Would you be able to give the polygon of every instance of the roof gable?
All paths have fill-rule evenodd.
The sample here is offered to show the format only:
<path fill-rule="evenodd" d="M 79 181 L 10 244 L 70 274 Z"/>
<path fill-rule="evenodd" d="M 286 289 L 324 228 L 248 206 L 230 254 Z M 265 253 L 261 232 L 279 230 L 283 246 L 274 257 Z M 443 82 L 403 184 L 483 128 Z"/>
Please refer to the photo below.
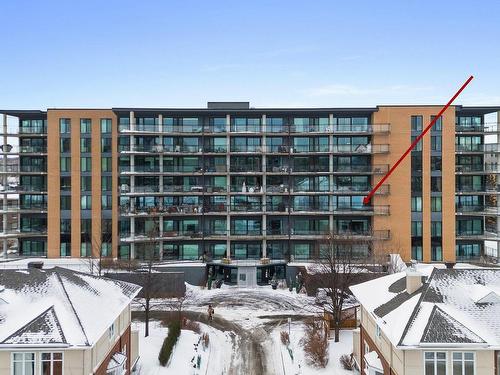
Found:
<path fill-rule="evenodd" d="M 421 341 L 423 343 L 485 343 L 485 341 L 468 328 L 438 307 L 439 306 L 434 305 L 427 325 L 422 336 Z"/>
<path fill-rule="evenodd" d="M 26 344 L 32 345 L 41 344 L 67 344 L 67 342 L 53 306 L 46 310 L 17 331 L 4 340 L 1 344 L 17 344 L 15 345 Z"/>

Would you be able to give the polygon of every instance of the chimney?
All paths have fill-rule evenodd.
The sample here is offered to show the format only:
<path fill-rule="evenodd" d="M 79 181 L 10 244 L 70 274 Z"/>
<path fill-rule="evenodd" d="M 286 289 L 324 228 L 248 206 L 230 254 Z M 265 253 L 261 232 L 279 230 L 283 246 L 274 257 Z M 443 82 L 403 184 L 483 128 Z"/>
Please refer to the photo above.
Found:
<path fill-rule="evenodd" d="M 406 290 L 408 294 L 411 294 L 418 290 L 418 289 L 422 287 L 422 274 L 413 268 L 408 268 L 406 271 Z"/>

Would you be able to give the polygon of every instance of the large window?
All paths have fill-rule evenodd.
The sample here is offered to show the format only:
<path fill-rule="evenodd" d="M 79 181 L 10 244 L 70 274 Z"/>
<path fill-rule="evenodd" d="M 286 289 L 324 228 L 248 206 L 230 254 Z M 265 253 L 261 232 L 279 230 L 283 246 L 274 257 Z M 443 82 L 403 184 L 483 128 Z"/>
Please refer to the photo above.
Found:
<path fill-rule="evenodd" d="M 91 130 L 91 120 L 89 119 L 81 119 L 80 122 L 80 130 L 81 134 L 90 134 Z"/>
<path fill-rule="evenodd" d="M 414 196 L 416 197 L 411 197 L 411 211 L 414 212 L 422 212 L 422 197 L 418 196 Z"/>
<path fill-rule="evenodd" d="M 425 368 L 425 375 L 446 375 L 446 365 L 447 359 L 446 352 L 424 352 Z"/>
<path fill-rule="evenodd" d="M 62 375 L 63 371 L 63 353 L 59 352 L 60 353 L 41 353 L 41 371 L 42 375 Z"/>
<path fill-rule="evenodd" d="M 81 172 L 90 172 L 91 170 L 91 157 L 82 157 L 80 158 L 81 164 Z"/>
<path fill-rule="evenodd" d="M 70 119 L 62 118 L 59 120 L 60 126 L 60 134 L 69 134 L 71 131 L 71 123 Z"/>
<path fill-rule="evenodd" d="M 35 370 L 35 353 L 29 353 L 23 352 L 25 353 L 12 353 L 11 361 L 12 363 L 12 375 L 33 375 Z"/>
<path fill-rule="evenodd" d="M 453 375 L 475 375 L 475 356 L 473 352 L 452 352 L 452 363 Z"/>
<path fill-rule="evenodd" d="M 71 170 L 71 157 L 61 157 L 60 160 L 60 171 L 63 172 L 70 172 Z"/>
<path fill-rule="evenodd" d="M 111 133 L 112 131 L 112 120 L 110 119 L 106 119 L 102 118 L 104 119 L 100 119 L 101 133 Z"/>

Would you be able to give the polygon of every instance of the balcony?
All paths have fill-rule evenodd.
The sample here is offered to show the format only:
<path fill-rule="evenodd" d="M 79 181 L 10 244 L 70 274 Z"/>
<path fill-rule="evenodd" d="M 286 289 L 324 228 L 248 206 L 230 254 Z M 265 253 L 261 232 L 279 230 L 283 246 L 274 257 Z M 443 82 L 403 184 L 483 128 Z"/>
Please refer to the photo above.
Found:
<path fill-rule="evenodd" d="M 259 229 L 238 229 L 232 228 L 230 234 L 233 236 L 260 236 L 262 235 L 262 231 L 259 227 Z"/>
<path fill-rule="evenodd" d="M 350 185 L 344 185 L 340 186 L 338 185 L 334 185 L 333 190 L 333 194 L 343 194 L 347 193 L 358 194 L 364 194 L 372 190 L 372 188 L 370 185 L 358 184 L 352 184 Z M 378 189 L 375 194 L 380 195 L 386 195 L 390 193 L 390 185 L 386 184 L 382 184 Z"/>
<path fill-rule="evenodd" d="M 204 152 L 207 153 L 226 153 L 227 151 L 227 147 L 225 146 L 209 146 L 204 148 Z"/>
<path fill-rule="evenodd" d="M 389 144 L 368 144 L 364 145 L 360 145 L 332 145 L 332 153 L 343 154 L 347 154 L 351 153 L 358 154 L 370 154 L 389 153 Z"/>
<path fill-rule="evenodd" d="M 457 214 L 466 215 L 498 215 L 499 213 L 499 207 L 495 206 L 483 205 L 456 205 L 455 209 Z"/>
<path fill-rule="evenodd" d="M 333 172 L 335 173 L 356 174 L 360 173 L 361 174 L 384 174 L 388 172 L 389 168 L 389 164 L 383 164 L 379 165 L 333 165 Z"/>
<path fill-rule="evenodd" d="M 383 124 L 359 125 L 351 125 L 353 124 L 345 125 L 333 125 L 333 133 L 359 133 L 368 134 L 379 133 L 381 134 L 390 132 L 390 124 L 387 123 Z"/>
<path fill-rule="evenodd" d="M 309 164 L 307 165 L 296 165 L 292 168 L 290 169 L 290 173 L 316 173 L 321 172 L 328 173 L 329 171 L 329 165 Z"/>
<path fill-rule="evenodd" d="M 455 145 L 455 149 L 457 153 L 500 153 L 500 144 L 496 143 L 491 143 L 487 144 L 464 144 L 466 145 L 457 144 Z"/>
<path fill-rule="evenodd" d="M 261 203 L 259 202 L 248 202 L 244 203 L 236 204 L 231 204 L 230 209 L 231 212 L 261 212 L 263 211 L 263 207 Z"/>
<path fill-rule="evenodd" d="M 327 145 L 316 145 L 318 146 L 310 145 L 294 145 L 290 150 L 291 153 L 328 153 L 329 151 L 329 146 Z"/>
<path fill-rule="evenodd" d="M 328 205 L 318 205 L 308 204 L 310 205 L 304 204 L 306 205 L 295 205 L 289 209 L 292 212 L 300 213 L 303 212 L 313 212 L 311 213 L 318 212 L 329 212 L 329 208 Z"/>
<path fill-rule="evenodd" d="M 262 169 L 261 166 L 243 165 L 231 165 L 230 168 L 230 172 L 245 173 L 262 173 Z"/>
<path fill-rule="evenodd" d="M 233 192 L 241 193 L 248 194 L 246 193 L 255 194 L 260 194 L 263 192 L 263 188 L 261 186 L 257 186 L 235 185 L 231 185 L 230 187 L 230 191 Z"/>
<path fill-rule="evenodd" d="M 263 149 L 260 145 L 231 145 L 230 150 L 230 152 L 235 153 L 261 153 Z"/>
<path fill-rule="evenodd" d="M 238 125 L 232 124 L 230 128 L 231 133 L 257 133 L 261 132 L 261 125 Z"/>
<path fill-rule="evenodd" d="M 360 204 L 352 204 L 350 205 L 345 205 L 337 206 L 333 208 L 333 212 L 339 214 L 355 214 L 359 213 L 359 214 L 363 213 L 377 215 L 388 215 L 390 211 L 388 205 L 378 205 L 372 206 Z"/>
<path fill-rule="evenodd" d="M 459 185 L 456 185 L 456 193 L 460 194 L 461 193 L 496 193 L 500 192 L 500 185 L 498 186 L 492 184 L 480 185 L 468 185 L 463 184 Z"/>
<path fill-rule="evenodd" d="M 31 136 L 35 135 L 46 136 L 47 134 L 47 129 L 44 125 L 44 127 L 21 127 L 23 126 L 19 127 L 19 135 L 26 135 Z"/>
<path fill-rule="evenodd" d="M 456 124 L 455 129 L 456 133 L 496 133 L 500 132 L 500 129 L 497 123 L 487 123 L 483 124 L 479 124 L 461 125 Z"/>
<path fill-rule="evenodd" d="M 348 240 L 352 240 L 354 241 L 362 239 L 375 240 L 386 240 L 390 239 L 390 230 L 369 230 L 349 231 L 339 230 L 333 232 L 333 237 L 337 239 Z"/>
<path fill-rule="evenodd" d="M 293 147 L 291 147 L 287 145 L 268 145 L 270 146 L 266 146 L 266 152 L 270 153 L 287 154 L 290 152 L 294 152 L 292 150 Z"/>

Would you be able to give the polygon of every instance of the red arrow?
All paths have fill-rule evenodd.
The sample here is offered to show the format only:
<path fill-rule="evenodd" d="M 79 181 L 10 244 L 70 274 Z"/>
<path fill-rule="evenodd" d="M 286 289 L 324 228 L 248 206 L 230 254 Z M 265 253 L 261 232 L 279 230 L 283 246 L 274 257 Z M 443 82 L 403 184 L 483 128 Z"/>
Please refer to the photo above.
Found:
<path fill-rule="evenodd" d="M 409 147 L 393 166 L 390 169 L 386 174 L 368 194 L 363 200 L 363 204 L 365 205 L 369 203 L 371 198 L 379 188 L 387 179 L 404 159 L 431 128 L 452 103 L 472 80 L 473 76 L 471 75 L 455 94 L 426 127 L 422 132 L 412 143 Z"/>

